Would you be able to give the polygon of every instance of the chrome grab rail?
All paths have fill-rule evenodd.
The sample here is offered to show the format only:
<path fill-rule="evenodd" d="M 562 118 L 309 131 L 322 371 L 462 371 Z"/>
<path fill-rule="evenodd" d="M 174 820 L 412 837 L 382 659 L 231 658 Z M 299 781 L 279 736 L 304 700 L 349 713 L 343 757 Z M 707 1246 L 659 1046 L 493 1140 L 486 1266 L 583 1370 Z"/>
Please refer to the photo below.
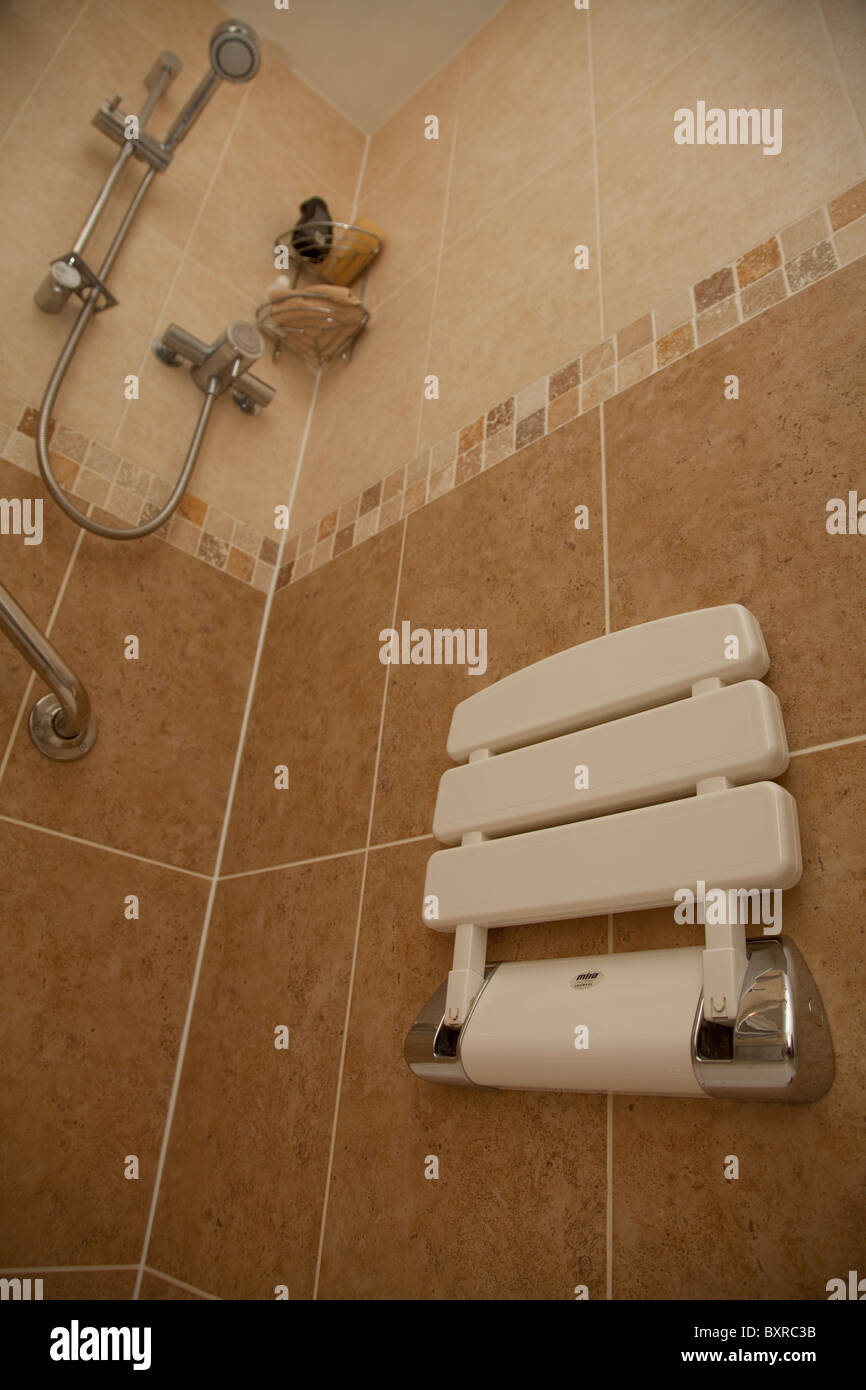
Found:
<path fill-rule="evenodd" d="M 50 687 L 51 693 L 40 698 L 31 710 L 29 724 L 30 735 L 38 750 L 55 760 L 68 761 L 84 756 L 95 743 L 97 726 L 86 689 L 77 675 L 4 586 L 0 583 L 0 629 L 18 650 L 39 678 Z"/>

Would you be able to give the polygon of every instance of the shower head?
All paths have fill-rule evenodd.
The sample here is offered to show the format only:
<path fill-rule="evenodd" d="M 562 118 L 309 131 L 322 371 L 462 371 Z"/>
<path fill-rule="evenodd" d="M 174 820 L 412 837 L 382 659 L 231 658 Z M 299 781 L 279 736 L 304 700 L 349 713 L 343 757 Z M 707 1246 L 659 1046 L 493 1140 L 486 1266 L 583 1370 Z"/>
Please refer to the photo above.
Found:
<path fill-rule="evenodd" d="M 260 64 L 260 47 L 257 34 L 251 26 L 240 20 L 229 19 L 220 23 L 213 32 L 209 47 L 211 71 L 206 74 L 176 119 L 164 142 L 165 149 L 172 151 L 186 135 L 221 81 L 240 83 L 248 81 L 258 72 Z"/>
<path fill-rule="evenodd" d="M 248 81 L 258 72 L 260 65 L 260 51 L 258 38 L 253 28 L 241 20 L 229 19 L 219 24 L 214 31 L 210 43 L 210 61 L 214 73 L 223 80 L 238 83 Z"/>

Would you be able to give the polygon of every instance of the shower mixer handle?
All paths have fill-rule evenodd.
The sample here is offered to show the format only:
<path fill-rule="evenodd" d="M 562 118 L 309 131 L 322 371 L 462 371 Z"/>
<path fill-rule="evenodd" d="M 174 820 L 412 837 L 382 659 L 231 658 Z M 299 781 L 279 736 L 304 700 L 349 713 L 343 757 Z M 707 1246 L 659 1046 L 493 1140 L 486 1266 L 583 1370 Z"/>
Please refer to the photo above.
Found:
<path fill-rule="evenodd" d="M 257 326 L 246 321 L 233 321 L 213 344 L 207 344 L 175 323 L 169 324 L 161 338 L 152 347 L 159 360 L 178 366 L 180 360 L 187 360 L 192 368 L 192 379 L 202 391 L 208 390 L 208 383 L 215 377 L 218 382 L 217 395 L 232 390 L 236 400 L 244 398 L 259 408 L 269 405 L 276 393 L 273 388 L 247 370 L 264 352 L 264 342 Z"/>

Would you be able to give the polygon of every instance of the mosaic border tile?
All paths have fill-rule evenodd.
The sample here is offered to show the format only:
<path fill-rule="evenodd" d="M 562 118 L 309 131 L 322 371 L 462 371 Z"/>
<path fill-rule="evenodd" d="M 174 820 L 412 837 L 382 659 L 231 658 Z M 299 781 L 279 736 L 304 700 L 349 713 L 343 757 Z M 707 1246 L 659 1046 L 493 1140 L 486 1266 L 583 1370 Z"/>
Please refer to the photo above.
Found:
<path fill-rule="evenodd" d="M 172 485 L 154 472 L 53 420 L 49 424 L 49 454 L 59 484 L 82 510 L 92 505 L 105 511 L 117 522 L 133 526 L 154 517 L 170 495 Z M 278 541 L 187 491 L 172 518 L 153 534 L 176 548 L 264 592 L 269 590 L 279 551 Z M 38 408 L 26 405 L 15 412 L 15 421 L 0 422 L 5 428 L 0 457 L 34 476 L 39 476 L 34 444 Z"/>
<path fill-rule="evenodd" d="M 604 340 L 541 377 L 331 511 L 314 524 L 286 538 L 275 588 L 284 588 L 563 425 L 866 254 L 866 183 L 865 179 L 676 294 Z M 81 505 L 94 504 L 130 525 L 155 515 L 170 493 L 170 484 L 155 473 L 54 420 L 49 427 L 50 454 L 61 485 Z M 173 517 L 155 534 L 174 547 L 265 593 L 270 588 L 279 555 L 279 541 L 187 492 Z M 0 457 L 38 477 L 33 445 L 37 408 L 22 405 L 13 421 L 0 419 Z"/>
<path fill-rule="evenodd" d="M 485 414 L 435 443 L 432 448 L 338 508 L 338 544 L 326 545 L 314 525 L 296 535 L 296 559 L 282 568 L 277 587 L 297 581 L 335 556 L 364 541 L 552 431 L 866 254 L 866 179 L 657 306 L 633 322 L 490 409 Z"/>

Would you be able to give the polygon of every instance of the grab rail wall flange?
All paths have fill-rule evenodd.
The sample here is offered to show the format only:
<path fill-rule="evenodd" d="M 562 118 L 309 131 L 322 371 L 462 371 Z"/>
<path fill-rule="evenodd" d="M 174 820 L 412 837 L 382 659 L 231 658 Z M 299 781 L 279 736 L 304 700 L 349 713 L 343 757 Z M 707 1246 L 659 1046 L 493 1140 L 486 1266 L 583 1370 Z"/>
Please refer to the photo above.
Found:
<path fill-rule="evenodd" d="M 84 756 L 94 745 L 97 734 L 97 724 L 87 692 L 81 680 L 5 587 L 0 583 L 0 629 L 23 656 L 38 677 L 50 687 L 50 692 L 39 699 L 31 710 L 29 724 L 31 739 L 40 752 L 56 761 L 70 761 Z"/>

